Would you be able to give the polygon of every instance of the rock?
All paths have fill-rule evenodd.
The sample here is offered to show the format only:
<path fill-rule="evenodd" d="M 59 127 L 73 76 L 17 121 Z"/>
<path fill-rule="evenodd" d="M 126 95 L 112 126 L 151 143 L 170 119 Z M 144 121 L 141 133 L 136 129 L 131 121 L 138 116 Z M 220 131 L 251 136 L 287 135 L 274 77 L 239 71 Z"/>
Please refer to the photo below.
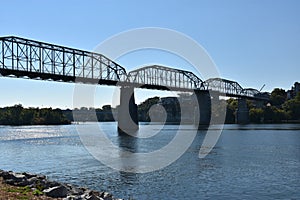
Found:
<path fill-rule="evenodd" d="M 6 183 L 11 185 L 20 186 L 27 186 L 28 184 L 28 182 L 25 175 L 18 173 L 14 173 L 11 172 L 2 174 L 4 176 L 2 176 L 5 182 Z"/>
<path fill-rule="evenodd" d="M 41 175 L 40 174 L 36 176 L 39 180 L 43 180 L 47 178 L 45 177 L 47 176 Z"/>
<path fill-rule="evenodd" d="M 43 175 L 37 175 L 24 172 L 22 173 L 15 173 L 11 171 L 6 171 L 0 170 L 0 177 L 2 177 L 5 182 L 11 185 L 20 186 L 26 186 L 30 187 L 34 191 L 35 189 L 42 190 L 46 196 L 54 198 L 64 198 L 64 200 L 116 200 L 110 193 L 106 192 L 101 192 L 90 190 L 87 188 L 81 187 L 77 187 L 70 184 L 62 184 L 54 181 L 50 181 Z"/>
<path fill-rule="evenodd" d="M 2 173 L 1 171 L 1 176 L 4 180 L 8 179 L 12 179 L 13 175 L 13 173 L 11 171 L 7 172 L 8 171 L 3 171 Z"/>
<path fill-rule="evenodd" d="M 84 200 L 81 196 L 71 195 L 69 196 L 68 196 L 62 200 Z"/>
<path fill-rule="evenodd" d="M 42 179 L 44 180 L 39 180 L 37 181 L 37 185 L 40 185 L 38 186 L 44 189 L 52 188 L 55 187 L 63 185 L 59 183 L 54 181 L 50 181 L 46 179 Z"/>
<path fill-rule="evenodd" d="M 112 200 L 113 198 L 113 197 L 110 193 L 106 192 L 105 192 L 100 196 L 105 200 Z"/>
<path fill-rule="evenodd" d="M 26 177 L 26 176 L 20 173 L 13 173 L 12 176 L 11 180 L 12 179 L 16 181 L 21 181 L 27 178 Z"/>
<path fill-rule="evenodd" d="M 82 196 L 81 194 L 81 197 L 82 199 L 87 200 L 102 200 L 104 199 L 100 197 L 100 193 L 95 191 L 87 190 L 86 191 Z"/>
<path fill-rule="evenodd" d="M 23 175 L 28 179 L 30 179 L 34 177 L 37 177 L 37 175 L 24 172 L 21 174 Z"/>
<path fill-rule="evenodd" d="M 102 198 L 94 194 L 90 194 L 92 195 L 88 195 L 84 198 L 87 200 L 104 200 Z"/>
<path fill-rule="evenodd" d="M 13 185 L 15 184 L 15 181 L 12 179 L 5 179 L 4 181 L 6 184 Z"/>
<path fill-rule="evenodd" d="M 4 170 L 0 170 L 0 177 L 3 177 L 3 174 L 6 172 Z"/>
<path fill-rule="evenodd" d="M 28 184 L 28 185 L 32 187 L 36 187 L 38 182 L 38 179 L 36 177 L 32 177 L 28 179 L 27 178 Z"/>
<path fill-rule="evenodd" d="M 46 196 L 54 198 L 62 198 L 67 197 L 68 192 L 67 188 L 63 185 L 61 185 L 59 186 L 51 187 L 51 188 L 43 190 L 43 192 L 44 192 Z"/>
<path fill-rule="evenodd" d="M 68 194 L 75 195 L 80 195 L 84 194 L 85 190 L 83 188 L 79 188 L 71 185 L 67 185 L 68 189 Z"/>

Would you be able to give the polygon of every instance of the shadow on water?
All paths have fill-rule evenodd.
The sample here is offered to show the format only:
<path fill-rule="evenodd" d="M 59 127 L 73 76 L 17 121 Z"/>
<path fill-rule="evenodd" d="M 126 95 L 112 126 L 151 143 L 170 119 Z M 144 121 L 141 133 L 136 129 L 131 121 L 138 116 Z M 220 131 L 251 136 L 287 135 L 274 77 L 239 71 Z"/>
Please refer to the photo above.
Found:
<path fill-rule="evenodd" d="M 119 132 L 117 139 L 117 143 L 120 148 L 125 151 L 129 151 L 133 153 L 139 152 L 138 151 L 138 138 L 134 136 L 138 133 L 135 133 L 131 135 L 124 133 L 120 134 Z"/>
<path fill-rule="evenodd" d="M 117 144 L 121 150 L 126 152 L 137 153 L 138 151 L 138 140 L 140 140 L 136 137 L 135 137 L 137 133 L 131 135 L 124 133 L 119 133 L 117 139 Z M 129 187 L 138 183 L 138 177 L 136 173 L 130 172 L 119 171 L 119 178 L 122 184 L 123 184 Z M 127 161 L 126 160 L 123 162 L 121 161 L 122 168 L 126 168 L 128 165 Z M 130 169 L 133 171 L 135 171 L 135 169 Z M 135 165 L 131 165 L 129 166 L 133 166 Z"/>

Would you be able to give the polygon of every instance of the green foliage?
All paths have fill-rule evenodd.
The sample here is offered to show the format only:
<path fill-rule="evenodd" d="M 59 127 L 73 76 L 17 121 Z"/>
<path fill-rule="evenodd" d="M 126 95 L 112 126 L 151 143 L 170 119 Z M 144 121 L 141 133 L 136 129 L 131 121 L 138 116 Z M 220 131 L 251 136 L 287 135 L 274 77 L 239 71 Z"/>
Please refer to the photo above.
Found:
<path fill-rule="evenodd" d="M 236 110 L 238 106 L 238 101 L 237 99 L 233 99 L 231 98 L 227 100 L 227 105 L 226 114 L 225 123 L 235 123 L 235 118 Z"/>
<path fill-rule="evenodd" d="M 111 105 L 103 105 L 102 108 L 103 111 L 111 111 L 112 110 Z"/>
<path fill-rule="evenodd" d="M 262 122 L 267 123 L 280 123 L 289 120 L 300 120 L 300 93 L 298 93 L 296 97 L 293 99 L 288 100 L 286 99 L 287 95 L 284 89 L 275 88 L 272 92 L 270 97 L 271 105 L 262 107 L 263 108 L 256 108 L 254 107 L 250 109 L 249 113 L 250 121 L 254 123 L 258 123 Z"/>
<path fill-rule="evenodd" d="M 247 105 L 249 109 L 249 117 L 251 123 L 279 123 L 284 122 L 288 120 L 300 120 L 300 93 L 293 99 L 287 101 L 287 94 L 284 89 L 275 88 L 272 92 L 270 98 L 270 103 L 272 104 L 266 105 L 260 105 L 255 102 L 247 100 Z M 227 99 L 227 108 L 226 123 L 230 123 L 234 122 L 235 116 L 235 112 L 238 106 L 238 99 Z"/>
<path fill-rule="evenodd" d="M 275 88 L 271 93 L 270 99 L 271 103 L 271 105 L 278 107 L 280 107 L 286 100 L 287 94 L 284 89 Z"/>
<path fill-rule="evenodd" d="M 16 193 L 20 193 L 24 195 L 27 195 L 30 191 L 31 193 L 31 188 L 28 186 L 24 186 L 26 187 L 19 187 L 7 188 L 6 190 L 7 192 Z"/>
<path fill-rule="evenodd" d="M 263 122 L 264 118 L 264 110 L 260 108 L 251 108 L 249 111 L 249 115 L 250 121 L 255 123 L 259 123 Z"/>
<path fill-rule="evenodd" d="M 33 191 L 33 195 L 40 196 L 38 195 L 43 195 L 44 193 L 38 189 L 36 189 Z"/>
<path fill-rule="evenodd" d="M 159 97 L 152 97 L 154 98 L 150 98 L 146 100 L 140 104 L 138 106 L 139 120 L 142 121 L 150 121 L 149 112 L 150 108 L 154 105 L 158 103 L 159 99 Z"/>
<path fill-rule="evenodd" d="M 274 106 L 267 106 L 264 110 L 264 122 L 269 123 L 278 123 L 284 120 L 286 120 L 286 112 L 282 109 L 278 108 Z"/>
<path fill-rule="evenodd" d="M 41 109 L 35 108 L 23 108 L 21 104 L 10 107 L 0 108 L 0 124 L 3 125 L 50 125 L 65 124 L 69 124 L 70 122 L 71 121 L 67 120 L 60 109 L 45 108 Z"/>
<path fill-rule="evenodd" d="M 288 119 L 295 120 L 300 120 L 300 93 L 298 93 L 296 97 L 296 98 L 289 100 L 284 103 L 282 107 L 286 111 Z"/>

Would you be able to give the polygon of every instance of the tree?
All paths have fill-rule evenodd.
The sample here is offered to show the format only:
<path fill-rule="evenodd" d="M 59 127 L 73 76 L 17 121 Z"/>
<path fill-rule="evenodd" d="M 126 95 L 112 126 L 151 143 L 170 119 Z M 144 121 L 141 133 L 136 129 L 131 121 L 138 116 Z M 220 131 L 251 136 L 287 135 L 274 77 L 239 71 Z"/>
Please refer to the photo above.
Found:
<path fill-rule="evenodd" d="M 147 99 L 143 102 L 138 105 L 139 120 L 144 121 L 150 121 L 149 113 L 149 109 L 154 105 L 158 103 L 159 99 L 159 97 L 152 97 L 154 98 L 149 98 Z"/>
<path fill-rule="evenodd" d="M 260 123 L 263 122 L 264 116 L 264 110 L 260 108 L 252 108 L 249 110 L 249 114 L 250 122 L 256 123 Z"/>
<path fill-rule="evenodd" d="M 112 113 L 112 109 L 111 105 L 103 105 L 102 107 L 103 119 L 101 120 L 106 121 L 114 121 L 114 118 Z"/>
<path fill-rule="evenodd" d="M 32 125 L 39 124 L 43 125 L 54 124 L 68 124 L 71 122 L 70 121 L 66 119 L 61 110 L 59 109 L 52 110 L 51 108 L 37 109 L 39 108 L 23 108 L 22 105 L 16 105 L 11 107 L 7 107 L 0 109 L 0 124 L 5 125 Z"/>
<path fill-rule="evenodd" d="M 284 102 L 285 102 L 287 98 L 287 94 L 284 89 L 275 88 L 271 93 L 270 99 L 271 103 L 272 106 L 281 107 Z"/>
<path fill-rule="evenodd" d="M 225 123 L 235 123 L 235 116 L 238 105 L 238 100 L 236 99 L 231 98 L 227 100 L 227 104 L 226 115 Z"/>
<path fill-rule="evenodd" d="M 265 122 L 272 123 L 278 123 L 282 121 L 282 120 L 286 120 L 287 119 L 286 116 L 286 112 L 282 109 L 278 108 L 275 106 L 267 106 L 265 109 L 264 114 L 264 118 Z"/>
<path fill-rule="evenodd" d="M 286 112 L 289 120 L 290 119 L 295 120 L 299 120 L 300 118 L 300 93 L 298 93 L 296 97 L 293 99 L 289 100 L 284 103 L 282 107 Z"/>

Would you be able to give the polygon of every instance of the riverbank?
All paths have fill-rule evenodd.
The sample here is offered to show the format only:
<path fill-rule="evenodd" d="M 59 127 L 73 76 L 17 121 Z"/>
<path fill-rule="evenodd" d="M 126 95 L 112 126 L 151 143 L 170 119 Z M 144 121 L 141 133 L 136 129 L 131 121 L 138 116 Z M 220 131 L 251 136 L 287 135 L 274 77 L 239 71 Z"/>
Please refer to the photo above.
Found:
<path fill-rule="evenodd" d="M 60 109 L 44 108 L 25 108 L 24 109 L 22 105 L 13 105 L 15 106 L 0 108 L 0 125 L 11 125 L 15 126 L 28 125 L 62 125 L 71 124 L 71 121 L 67 119 Z"/>
<path fill-rule="evenodd" d="M 0 170 L 0 200 L 16 199 L 29 200 L 33 199 L 34 200 L 91 200 L 121 200 L 116 198 L 115 198 L 110 194 L 106 192 L 102 192 L 91 190 L 87 188 L 82 187 L 78 187 L 70 184 L 61 183 L 54 181 L 48 180 L 46 176 L 42 175 L 26 173 L 27 172 L 19 173 L 10 171 L 6 171 Z"/>

